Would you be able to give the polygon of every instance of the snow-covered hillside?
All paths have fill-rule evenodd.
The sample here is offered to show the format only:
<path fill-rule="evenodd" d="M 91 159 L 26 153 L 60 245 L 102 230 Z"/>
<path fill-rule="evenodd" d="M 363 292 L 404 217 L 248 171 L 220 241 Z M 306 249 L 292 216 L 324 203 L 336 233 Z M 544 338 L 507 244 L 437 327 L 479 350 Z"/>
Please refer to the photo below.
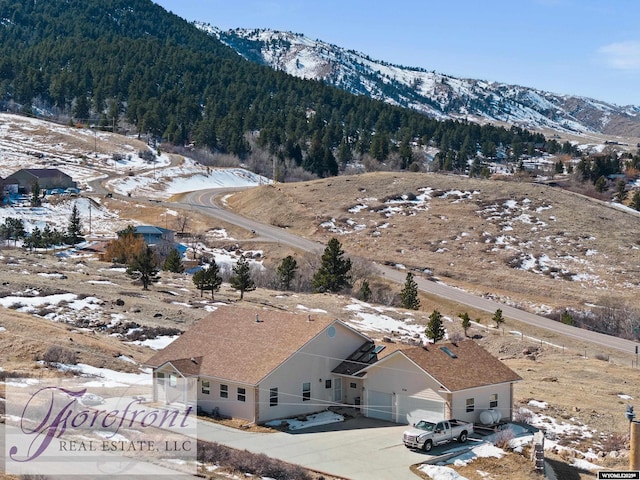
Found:
<path fill-rule="evenodd" d="M 293 33 L 258 29 L 251 30 L 241 29 L 222 31 L 208 25 L 196 23 L 197 26 L 215 36 L 249 60 L 260 63 L 302 78 L 320 80 L 353 93 L 383 100 L 389 103 L 411 108 L 439 119 L 464 119 L 481 122 L 503 122 L 530 129 L 546 128 L 562 132 L 595 132 L 613 135 L 629 135 L 640 136 L 640 106 L 623 107 L 583 97 L 556 94 L 525 87 L 473 79 L 462 79 L 422 69 L 396 65 L 372 59 L 367 55 Z"/>
<path fill-rule="evenodd" d="M 165 200 L 175 194 L 213 188 L 248 187 L 270 183 L 269 179 L 242 168 L 213 168 L 202 165 L 188 157 L 174 156 L 152 149 L 135 138 L 84 128 L 69 127 L 38 119 L 2 113 L 0 117 L 0 178 L 6 177 L 22 168 L 56 168 L 72 177 L 80 189 L 80 196 L 47 195 L 40 207 L 31 207 L 29 195 L 0 208 L 0 225 L 10 218 L 21 219 L 27 232 L 31 232 L 35 227 L 42 229 L 46 226 L 63 230 L 67 224 L 72 207 L 76 205 L 87 231 L 94 238 L 102 236 L 111 237 L 120 229 L 135 221 L 122 217 L 118 211 L 108 209 L 101 195 L 96 195 L 91 182 L 101 179 L 109 191 L 137 199 Z M 154 160 L 150 161 L 139 156 L 145 151 L 154 152 Z M 176 216 L 177 212 L 168 208 L 165 215 Z"/>

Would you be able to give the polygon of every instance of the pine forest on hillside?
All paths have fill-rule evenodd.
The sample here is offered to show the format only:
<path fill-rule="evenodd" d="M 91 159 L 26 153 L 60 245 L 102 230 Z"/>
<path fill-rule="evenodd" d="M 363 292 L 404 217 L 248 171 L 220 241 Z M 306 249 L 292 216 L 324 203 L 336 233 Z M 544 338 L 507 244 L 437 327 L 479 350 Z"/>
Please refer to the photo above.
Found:
<path fill-rule="evenodd" d="M 432 145 L 440 148 L 443 167 L 453 170 L 464 167 L 481 147 L 491 153 L 498 145 L 520 151 L 545 142 L 544 136 L 516 127 L 508 129 L 459 121 L 438 121 L 413 111 L 342 91 L 315 81 L 306 81 L 246 61 L 216 39 L 148 0 L 55 1 L 19 2 L 0 0 L 0 47 L 4 53 L 0 61 L 0 109 L 30 114 L 51 113 L 57 118 L 121 131 L 126 128 L 175 145 L 189 144 L 246 158 L 251 149 L 247 134 L 254 134 L 258 145 L 283 161 L 320 176 L 334 175 L 356 154 L 367 154 L 379 163 L 395 153 L 399 169 L 415 168 L 413 150 L 420 145 Z"/>

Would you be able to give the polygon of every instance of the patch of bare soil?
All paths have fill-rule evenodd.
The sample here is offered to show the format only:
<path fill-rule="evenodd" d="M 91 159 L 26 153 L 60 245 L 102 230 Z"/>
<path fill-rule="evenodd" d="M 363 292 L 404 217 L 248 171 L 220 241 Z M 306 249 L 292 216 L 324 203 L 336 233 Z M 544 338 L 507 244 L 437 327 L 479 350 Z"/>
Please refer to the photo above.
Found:
<path fill-rule="evenodd" d="M 530 310 L 541 307 L 586 309 L 588 305 L 611 302 L 632 303 L 640 291 L 640 251 L 637 241 L 640 236 L 640 223 L 636 214 L 618 210 L 603 203 L 548 186 L 514 181 L 480 180 L 445 175 L 378 172 L 313 181 L 262 187 L 238 193 L 228 200 L 230 206 L 244 215 L 276 225 L 325 243 L 332 237 L 337 237 L 350 255 L 362 256 L 381 263 L 402 264 L 414 270 L 438 277 L 450 284 Z M 429 198 L 421 203 L 415 198 L 426 193 Z"/>

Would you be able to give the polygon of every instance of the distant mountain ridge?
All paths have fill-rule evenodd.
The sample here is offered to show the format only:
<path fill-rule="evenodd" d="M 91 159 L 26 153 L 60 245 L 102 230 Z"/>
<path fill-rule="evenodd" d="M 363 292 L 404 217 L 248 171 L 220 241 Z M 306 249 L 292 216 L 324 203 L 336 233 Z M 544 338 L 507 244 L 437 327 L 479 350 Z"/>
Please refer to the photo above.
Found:
<path fill-rule="evenodd" d="M 371 59 L 367 55 L 306 37 L 300 34 L 262 29 L 238 29 L 223 31 L 202 23 L 195 23 L 198 27 L 214 35 L 244 58 L 302 78 L 318 80 L 356 94 L 364 95 L 396 105 L 410 108 L 438 119 L 466 119 L 471 121 L 505 123 L 533 130 L 548 128 L 559 132 L 594 133 L 640 136 L 640 106 L 622 106 L 578 96 L 556 94 L 532 88 L 472 79 L 462 79 L 422 69 L 396 65 Z"/>

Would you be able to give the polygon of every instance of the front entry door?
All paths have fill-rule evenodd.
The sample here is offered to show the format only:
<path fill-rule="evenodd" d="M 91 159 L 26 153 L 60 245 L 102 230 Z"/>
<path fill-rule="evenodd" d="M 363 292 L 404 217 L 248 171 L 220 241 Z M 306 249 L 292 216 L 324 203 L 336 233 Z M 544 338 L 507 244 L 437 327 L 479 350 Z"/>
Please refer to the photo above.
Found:
<path fill-rule="evenodd" d="M 343 378 L 338 377 L 334 378 L 334 402 L 336 402 L 341 403 L 342 401 L 342 379 Z"/>

